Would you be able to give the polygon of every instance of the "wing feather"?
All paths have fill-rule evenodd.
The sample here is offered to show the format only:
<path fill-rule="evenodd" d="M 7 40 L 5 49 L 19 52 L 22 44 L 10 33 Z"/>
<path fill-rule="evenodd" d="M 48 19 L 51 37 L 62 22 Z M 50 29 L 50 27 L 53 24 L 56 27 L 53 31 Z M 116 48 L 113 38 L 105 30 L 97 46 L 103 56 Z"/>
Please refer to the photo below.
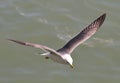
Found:
<path fill-rule="evenodd" d="M 28 42 L 24 42 L 12 39 L 7 39 L 9 40 L 16 43 L 27 46 L 38 48 L 44 50 L 42 51 L 47 51 L 53 54 L 61 56 L 60 55 L 58 52 L 55 52 L 57 51 L 53 49 L 43 45 L 39 44 L 32 43 Z"/>
<path fill-rule="evenodd" d="M 95 34 L 95 33 L 100 27 L 103 23 L 105 19 L 106 15 L 106 14 L 101 15 L 99 18 L 98 18 L 95 20 L 89 25 L 85 28 L 77 35 L 73 38 L 64 46 L 62 46 L 64 47 L 58 50 L 59 52 L 63 50 L 65 51 L 63 52 L 66 52 L 70 54 L 71 53 L 72 53 L 75 48 L 82 43 L 88 39 L 94 34 Z"/>

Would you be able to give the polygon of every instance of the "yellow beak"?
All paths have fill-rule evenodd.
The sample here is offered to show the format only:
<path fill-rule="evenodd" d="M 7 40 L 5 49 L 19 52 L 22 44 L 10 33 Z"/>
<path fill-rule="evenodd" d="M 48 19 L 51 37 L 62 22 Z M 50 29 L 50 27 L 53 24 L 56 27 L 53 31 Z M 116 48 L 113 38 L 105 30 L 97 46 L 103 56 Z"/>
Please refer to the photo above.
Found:
<path fill-rule="evenodd" d="M 70 67 L 73 68 L 73 65 L 70 64 Z"/>

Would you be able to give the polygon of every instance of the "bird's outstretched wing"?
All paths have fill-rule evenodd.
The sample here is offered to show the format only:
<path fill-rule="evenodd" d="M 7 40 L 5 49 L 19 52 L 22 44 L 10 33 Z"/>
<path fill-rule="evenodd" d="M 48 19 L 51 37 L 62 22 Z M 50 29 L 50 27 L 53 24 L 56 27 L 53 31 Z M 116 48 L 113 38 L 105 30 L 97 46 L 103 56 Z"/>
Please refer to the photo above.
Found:
<path fill-rule="evenodd" d="M 64 46 L 62 46 L 64 47 L 58 50 L 59 52 L 63 50 L 65 51 L 63 52 L 70 53 L 68 54 L 72 53 L 75 48 L 82 43 L 88 39 L 94 34 L 95 34 L 95 33 L 100 27 L 103 23 L 105 19 L 106 15 L 107 14 L 104 14 L 102 15 L 95 20 L 89 25 L 85 28 L 77 35 L 73 38 Z"/>
<path fill-rule="evenodd" d="M 22 45 L 33 47 L 41 49 L 44 51 L 47 51 L 53 54 L 58 55 L 60 56 L 61 55 L 57 52 L 55 52 L 57 51 L 53 49 L 43 45 L 33 43 L 25 42 L 20 41 L 12 39 L 6 39 L 9 40 Z"/>

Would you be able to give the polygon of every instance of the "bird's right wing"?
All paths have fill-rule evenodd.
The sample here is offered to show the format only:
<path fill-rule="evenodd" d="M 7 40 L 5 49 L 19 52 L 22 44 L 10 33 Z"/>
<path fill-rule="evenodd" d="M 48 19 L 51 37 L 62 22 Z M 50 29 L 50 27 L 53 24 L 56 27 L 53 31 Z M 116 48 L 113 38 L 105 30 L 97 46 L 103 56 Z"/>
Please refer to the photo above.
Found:
<path fill-rule="evenodd" d="M 60 56 L 61 55 L 57 52 L 55 52 L 57 51 L 53 49 L 43 45 L 33 43 L 25 42 L 20 41 L 12 39 L 7 39 L 9 40 L 16 43 L 27 46 L 38 48 L 44 50 L 42 51 L 47 51 L 53 54 L 58 55 Z"/>

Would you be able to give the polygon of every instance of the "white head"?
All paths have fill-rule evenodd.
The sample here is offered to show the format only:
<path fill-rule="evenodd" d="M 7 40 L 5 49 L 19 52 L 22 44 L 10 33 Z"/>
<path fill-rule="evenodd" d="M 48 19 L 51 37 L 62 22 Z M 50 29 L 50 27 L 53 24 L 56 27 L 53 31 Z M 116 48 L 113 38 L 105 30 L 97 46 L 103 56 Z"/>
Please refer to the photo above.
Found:
<path fill-rule="evenodd" d="M 68 66 L 69 64 L 72 69 L 73 67 L 73 61 L 72 57 L 68 54 L 65 54 L 63 57 L 65 61 L 66 59 Z"/>

